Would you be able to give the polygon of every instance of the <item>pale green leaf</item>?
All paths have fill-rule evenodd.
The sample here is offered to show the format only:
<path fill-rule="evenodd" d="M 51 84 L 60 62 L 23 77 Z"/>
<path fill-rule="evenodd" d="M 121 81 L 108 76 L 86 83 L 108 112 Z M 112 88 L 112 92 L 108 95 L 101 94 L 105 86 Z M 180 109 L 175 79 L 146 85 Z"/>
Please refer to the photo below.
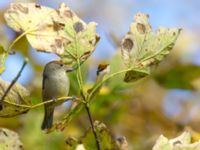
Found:
<path fill-rule="evenodd" d="M 0 117 L 12 117 L 20 114 L 25 113 L 30 109 L 31 103 L 28 99 L 27 101 L 27 96 L 29 96 L 29 91 L 19 84 L 17 82 L 11 89 L 5 98 L 3 104 L 3 108 L 0 112 Z M 0 97 L 2 97 L 7 88 L 10 84 L 9 82 L 5 81 L 0 78 Z"/>
<path fill-rule="evenodd" d="M 0 73 L 1 75 L 4 71 L 5 70 L 5 66 L 4 65 L 7 54 L 5 50 L 1 44 L 0 46 Z"/>
<path fill-rule="evenodd" d="M 92 53 L 94 50 L 96 45 L 99 40 L 99 37 L 96 32 L 96 24 L 95 22 L 91 22 L 88 24 L 87 24 L 75 16 L 72 16 L 74 17 L 68 19 L 66 22 L 65 31 L 67 35 L 71 38 L 70 43 L 66 44 L 65 47 L 65 51 L 62 57 L 65 63 L 70 64 L 76 63 L 77 61 L 78 58 L 80 62 L 84 62 Z"/>
<path fill-rule="evenodd" d="M 181 29 L 174 28 L 170 29 L 162 27 L 159 27 L 156 32 L 153 32 L 150 25 L 148 21 L 148 15 L 140 13 L 136 13 L 134 21 L 130 27 L 130 31 L 126 34 L 122 41 L 121 46 L 122 58 L 127 68 L 133 68 L 134 71 L 131 73 L 129 73 L 128 79 L 127 81 L 127 76 L 125 77 L 125 81 L 130 82 L 131 81 L 131 76 L 133 76 L 133 81 L 135 80 L 135 75 L 132 75 L 135 71 L 140 70 L 149 70 L 149 68 L 153 65 L 158 64 L 165 56 L 169 54 L 170 51 L 173 47 L 180 33 Z M 140 75 L 136 78 L 141 78 L 145 76 L 146 75 Z"/>

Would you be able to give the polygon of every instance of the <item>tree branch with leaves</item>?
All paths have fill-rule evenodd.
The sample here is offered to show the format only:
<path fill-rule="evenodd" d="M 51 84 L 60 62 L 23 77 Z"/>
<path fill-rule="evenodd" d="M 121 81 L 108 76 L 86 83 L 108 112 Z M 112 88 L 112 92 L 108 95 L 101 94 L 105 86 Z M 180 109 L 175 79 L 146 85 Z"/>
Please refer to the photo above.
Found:
<path fill-rule="evenodd" d="M 96 32 L 96 23 L 94 22 L 86 23 L 77 16 L 69 7 L 62 3 L 58 9 L 55 9 L 33 3 L 12 3 L 4 15 L 7 23 L 15 32 L 22 32 L 20 36 L 15 39 L 10 45 L 7 50 L 2 49 L 0 55 L 3 60 L 5 60 L 13 46 L 18 40 L 24 36 L 26 37 L 31 46 L 40 52 L 47 52 L 57 54 L 64 63 L 76 70 L 76 79 L 79 89 L 77 89 L 77 99 L 75 99 L 77 105 L 69 111 L 60 123 L 56 123 L 50 132 L 56 130 L 63 130 L 70 121 L 84 108 L 86 109 L 94 139 L 96 144 L 91 144 L 89 140 L 87 140 L 87 135 L 91 135 L 89 130 L 85 137 L 74 141 L 72 145 L 67 145 L 69 150 L 79 146 L 81 141 L 84 148 L 87 149 L 96 149 L 100 150 L 107 149 L 127 149 L 127 146 L 122 147 L 123 143 L 120 146 L 119 141 L 114 140 L 104 124 L 98 123 L 94 123 L 90 109 L 91 102 L 98 94 L 103 84 L 114 77 L 123 74 L 125 82 L 133 82 L 149 75 L 153 66 L 155 66 L 161 62 L 169 53 L 172 49 L 180 33 L 181 29 L 174 28 L 170 29 L 162 27 L 158 28 L 156 32 L 153 32 L 148 21 L 148 15 L 141 13 L 136 13 L 133 24 L 131 23 L 129 32 L 124 37 L 121 42 L 121 57 L 124 67 L 123 69 L 113 73 L 113 66 L 108 64 L 99 64 L 96 72 L 97 72 L 96 80 L 91 88 L 86 91 L 83 87 L 86 82 L 83 78 L 82 71 L 82 65 L 90 58 L 96 47 L 100 39 L 99 35 Z M 9 91 L 1 90 L 1 95 L 3 100 L 6 94 L 11 94 L 15 90 L 16 90 L 11 101 L 11 98 L 1 102 L 8 104 L 0 112 L 0 117 L 11 117 L 26 112 L 30 109 L 36 108 L 47 103 L 51 103 L 53 100 L 34 105 L 27 101 L 28 97 L 24 98 L 16 88 L 17 84 L 13 87 L 11 82 Z M 57 102 L 71 100 L 74 98 L 69 96 L 69 97 L 58 98 Z M 2 61 L 0 65 L 0 73 L 4 71 L 3 67 L 4 61 Z M 15 108 L 19 108 L 19 112 L 14 114 Z M 21 97 L 16 100 L 16 95 Z M 107 142 L 104 138 L 108 139 Z M 3 84 L 2 87 L 6 87 Z"/>

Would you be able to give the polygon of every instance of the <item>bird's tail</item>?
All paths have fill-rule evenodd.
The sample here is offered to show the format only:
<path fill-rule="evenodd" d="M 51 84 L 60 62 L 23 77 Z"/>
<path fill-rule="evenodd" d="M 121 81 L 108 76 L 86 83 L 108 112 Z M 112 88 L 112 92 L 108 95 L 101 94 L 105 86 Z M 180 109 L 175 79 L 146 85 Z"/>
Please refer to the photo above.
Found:
<path fill-rule="evenodd" d="M 43 130 L 51 128 L 53 125 L 53 118 L 54 108 L 50 108 L 46 106 L 45 107 L 45 113 L 43 122 L 41 128 Z"/>

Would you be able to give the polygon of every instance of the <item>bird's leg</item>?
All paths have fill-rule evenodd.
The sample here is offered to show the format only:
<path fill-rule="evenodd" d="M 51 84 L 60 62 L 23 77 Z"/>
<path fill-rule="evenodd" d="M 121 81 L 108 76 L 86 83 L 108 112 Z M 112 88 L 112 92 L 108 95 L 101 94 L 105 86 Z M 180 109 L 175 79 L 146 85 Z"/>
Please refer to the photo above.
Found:
<path fill-rule="evenodd" d="M 86 102 L 76 96 L 71 96 L 73 97 L 69 100 L 76 102 L 80 102 L 84 103 Z"/>
<path fill-rule="evenodd" d="M 54 97 L 52 99 L 55 104 L 57 100 L 57 99 L 58 98 Z"/>
<path fill-rule="evenodd" d="M 71 100 L 73 101 L 78 100 L 77 96 L 72 96 Z"/>

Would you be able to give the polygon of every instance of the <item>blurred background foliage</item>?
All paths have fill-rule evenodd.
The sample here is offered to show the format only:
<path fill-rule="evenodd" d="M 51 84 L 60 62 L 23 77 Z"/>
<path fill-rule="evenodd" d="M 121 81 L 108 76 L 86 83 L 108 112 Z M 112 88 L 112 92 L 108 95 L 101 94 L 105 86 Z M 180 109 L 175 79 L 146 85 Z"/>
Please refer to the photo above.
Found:
<path fill-rule="evenodd" d="M 101 38 L 96 50 L 90 59 L 83 66 L 84 77 L 86 82 L 84 89 L 86 90 L 90 88 L 96 76 L 96 71 L 98 64 L 104 62 L 111 64 L 111 72 L 116 72 L 124 67 L 120 57 L 119 46 L 119 42 L 128 30 L 134 14 L 139 11 L 150 14 L 150 22 L 155 30 L 158 26 L 177 27 L 184 28 L 176 43 L 175 47 L 169 56 L 157 67 L 152 75 L 146 78 L 131 84 L 123 83 L 123 75 L 116 77 L 106 83 L 102 88 L 98 96 L 96 96 L 91 106 L 93 119 L 103 121 L 116 136 L 120 136 L 124 135 L 128 141 L 130 150 L 149 150 L 159 135 L 163 134 L 168 137 L 175 137 L 187 127 L 193 129 L 196 133 L 200 132 L 200 119 L 199 115 L 200 111 L 200 77 L 200 58 L 200 44 L 199 40 L 200 26 L 200 22 L 198 18 L 200 15 L 200 1 L 196 0 L 186 1 L 188 0 L 162 0 L 164 1 L 152 0 L 148 1 L 142 0 L 100 0 L 56 0 L 52 1 L 48 0 L 0 0 L 0 38 L 1 44 L 6 47 L 18 35 L 6 26 L 3 16 L 5 10 L 11 2 L 35 2 L 52 7 L 57 8 L 60 3 L 64 2 L 68 5 L 85 21 L 93 21 L 98 22 L 97 32 L 100 34 Z M 43 133 L 40 129 L 43 116 L 43 108 L 38 108 L 20 116 L 6 119 L 0 117 L 0 126 L 8 128 L 18 132 L 25 149 L 38 150 L 48 150 L 65 149 L 65 139 L 70 136 L 77 137 L 82 136 L 85 131 L 89 126 L 89 122 L 85 111 L 81 111 L 76 118 L 71 121 L 63 132 L 56 132 L 49 134 Z M 2 75 L 2 79 L 10 81 L 15 77 L 23 62 L 23 59 L 26 55 L 30 60 L 19 80 L 19 82 L 27 87 L 31 92 L 31 100 L 35 103 L 41 102 L 42 69 L 47 62 L 57 58 L 55 55 L 36 52 L 27 42 L 26 38 L 22 38 L 14 47 L 15 54 L 8 57 L 6 63 L 6 70 Z M 55 116 L 55 120 L 61 120 L 70 108 L 71 103 L 65 103 L 57 109 Z M 70 95 L 78 95 L 78 86 L 73 74 L 71 74 L 71 88 Z"/>

